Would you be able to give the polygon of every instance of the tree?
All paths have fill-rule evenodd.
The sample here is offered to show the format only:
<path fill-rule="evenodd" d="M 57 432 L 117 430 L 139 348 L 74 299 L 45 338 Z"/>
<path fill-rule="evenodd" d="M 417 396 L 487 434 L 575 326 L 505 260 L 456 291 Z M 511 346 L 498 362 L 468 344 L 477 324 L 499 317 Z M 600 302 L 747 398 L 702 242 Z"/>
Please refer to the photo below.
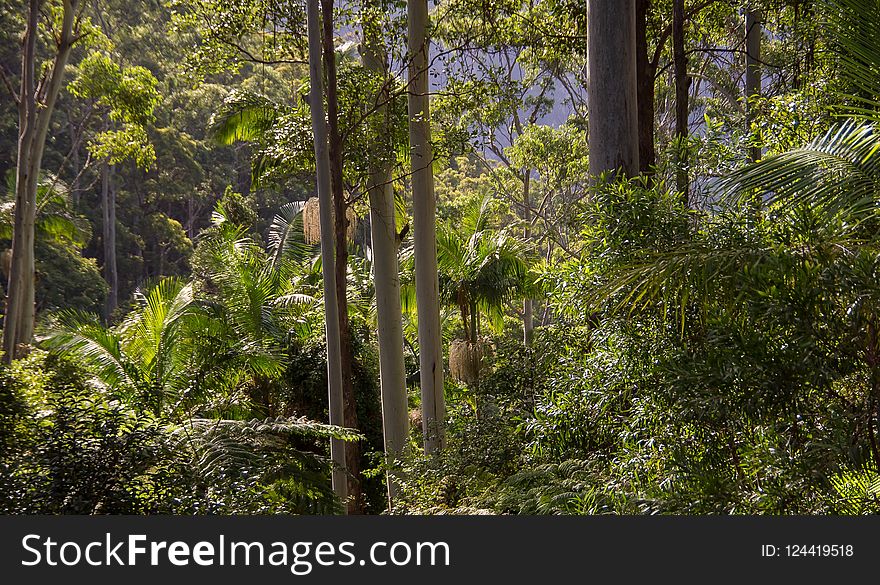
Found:
<path fill-rule="evenodd" d="M 82 310 L 92 310 L 104 304 L 108 287 L 101 276 L 94 259 L 81 257 L 82 249 L 92 237 L 92 230 L 87 218 L 74 212 L 70 187 L 56 176 L 43 171 L 37 190 L 35 221 L 35 266 L 37 280 L 35 294 L 37 311 L 71 308 Z M 0 239 L 11 241 L 14 220 L 15 194 L 15 178 L 14 169 L 7 172 L 7 190 L 0 198 Z M 12 249 L 3 250 L 0 271 L 4 277 L 8 277 Z"/>
<path fill-rule="evenodd" d="M 635 32 L 635 9 L 634 0 L 588 0 L 588 16 L 589 120 L 590 170 L 594 178 L 609 172 L 631 177 L 639 173 L 638 111 L 636 81 Z"/>
<path fill-rule="evenodd" d="M 442 448 L 444 443 L 445 404 L 439 305 L 439 283 L 437 270 L 436 205 L 433 170 L 434 156 L 431 141 L 431 123 L 429 97 L 429 73 L 428 56 L 429 52 L 427 0 L 407 0 L 408 44 L 408 105 L 411 167 L 412 171 L 414 242 L 419 340 L 419 358 L 424 446 L 426 453 L 433 453 Z"/>
<path fill-rule="evenodd" d="M 240 408 L 234 394 L 242 375 L 267 370 L 266 353 L 250 349 L 250 355 L 230 355 L 226 351 L 230 342 L 246 350 L 254 343 L 253 307 L 241 307 L 242 298 L 230 298 L 228 304 L 237 322 L 224 331 L 228 314 L 212 314 L 211 305 L 195 298 L 198 287 L 170 277 L 136 297 L 136 306 L 121 324 L 110 329 L 100 323 L 96 316 L 69 311 L 57 315 L 46 341 L 53 354 L 61 354 L 75 361 L 92 380 L 87 386 L 100 398 L 85 402 L 97 408 L 106 403 L 108 391 L 114 402 L 137 413 L 149 413 L 148 419 L 160 424 L 173 444 L 186 450 L 186 462 L 212 490 L 229 491 L 240 506 L 249 496 L 234 492 L 242 478 L 255 474 L 270 486 L 283 487 L 281 498 L 305 501 L 321 498 L 332 512 L 339 507 L 326 483 L 326 459 L 309 451 L 310 438 L 358 439 L 357 435 L 336 427 L 309 422 L 302 418 L 267 415 L 259 409 Z M 254 259 L 252 246 L 243 245 L 241 249 L 218 248 L 238 257 L 238 265 L 224 268 L 230 273 L 242 272 L 242 264 Z M 111 425 L 87 426 L 102 435 L 117 437 Z M 263 281 L 272 278 L 276 266 L 260 262 Z M 77 444 L 92 445 L 84 429 L 78 429 Z M 217 274 L 215 278 L 235 287 L 233 274 Z M 239 342 L 232 334 L 243 332 L 250 338 Z M 305 433 L 296 441 L 289 441 L 289 433 Z M 69 390 L 68 384 L 58 383 L 52 389 Z M 164 452 L 150 444 L 154 458 Z M 226 339 L 215 339 L 212 334 L 219 329 Z M 76 405 L 68 393 L 65 408 Z M 232 231 L 223 229 L 218 244 Z M 106 387 L 95 390 L 95 378 Z"/>
<path fill-rule="evenodd" d="M 359 428 L 353 382 L 353 364 L 354 360 L 348 302 L 348 221 L 349 215 L 344 186 L 344 140 L 340 131 L 340 111 L 337 66 L 338 54 L 335 47 L 334 22 L 334 0 L 321 0 L 322 10 L 322 33 L 324 71 L 326 80 L 325 97 L 327 105 L 328 135 L 328 154 L 330 170 L 330 186 L 333 204 L 336 280 L 336 297 L 338 308 L 340 335 L 340 344 L 345 427 Z M 347 443 L 345 447 L 348 476 L 348 513 L 363 513 L 363 500 L 360 483 L 360 453 L 358 443 Z"/>
<path fill-rule="evenodd" d="M 673 35 L 679 21 L 682 24 L 696 20 L 700 13 L 708 8 L 718 4 L 718 0 L 705 0 L 680 6 L 681 15 L 675 23 L 673 18 L 663 22 L 664 12 L 655 0 L 636 0 L 636 65 L 638 108 L 639 164 L 641 174 L 653 174 L 656 163 L 655 127 L 656 121 L 656 86 L 666 48 L 667 42 Z M 681 49 L 679 51 L 678 63 L 683 62 Z M 712 17 L 718 21 L 723 21 L 723 17 Z M 716 52 L 716 49 L 710 49 L 710 54 Z M 684 51 L 685 59 L 688 53 Z"/>
<path fill-rule="evenodd" d="M 153 109 L 159 101 L 157 81 L 150 71 L 142 67 L 121 67 L 103 52 L 94 52 L 78 66 L 78 75 L 69 88 L 72 95 L 92 101 L 92 109 L 104 110 L 102 128 L 88 145 L 89 152 L 101 162 L 100 171 L 104 273 L 109 289 L 105 310 L 105 319 L 109 321 L 118 304 L 119 284 L 117 263 L 116 214 L 116 186 L 113 181 L 115 165 L 131 158 L 140 167 L 147 169 L 155 160 L 155 151 L 147 135 L 146 126 L 154 120 Z"/>
<path fill-rule="evenodd" d="M 326 121 L 324 116 L 323 97 L 321 25 L 318 0 L 307 0 L 307 20 L 310 88 L 309 95 L 316 167 L 317 186 L 320 208 L 321 244 L 323 274 L 328 374 L 328 394 L 331 425 L 344 426 L 344 411 L 338 306 L 336 296 L 336 282 L 332 208 L 332 194 L 330 190 L 330 175 Z M 339 439 L 331 439 L 331 458 L 333 462 L 332 480 L 334 492 L 344 502 L 347 496 L 347 482 L 345 448 L 344 442 Z"/>
<path fill-rule="evenodd" d="M 195 317 L 197 309 L 193 302 L 193 287 L 178 279 L 168 278 L 137 297 L 138 308 L 116 329 L 109 329 L 100 324 L 95 317 L 86 313 L 67 311 L 59 314 L 48 336 L 48 347 L 75 356 L 94 370 L 102 381 L 112 387 L 118 393 L 156 414 L 169 414 L 183 404 L 192 381 L 192 371 L 188 369 L 192 346 L 186 341 L 185 330 L 189 321 Z"/>
<path fill-rule="evenodd" d="M 16 198 L 11 265 L 3 332 L 3 358 L 7 364 L 17 357 L 21 357 L 33 337 L 35 314 L 35 284 L 34 229 L 37 191 L 49 123 L 62 85 L 66 66 L 73 46 L 80 38 L 80 18 L 77 12 L 78 0 L 62 0 L 60 15 L 54 5 L 50 13 L 58 17 L 57 29 L 52 36 L 54 43 L 52 61 L 41 69 L 41 79 L 37 79 L 37 64 L 38 60 L 37 41 L 42 4 L 41 0 L 29 0 L 26 26 L 23 42 L 20 88 L 18 94 L 13 96 L 18 104 L 19 115 L 18 136 L 18 151 L 16 167 Z"/>
<path fill-rule="evenodd" d="M 755 101 L 760 97 L 762 84 L 761 75 L 761 39 L 762 35 L 761 12 L 748 7 L 745 18 L 746 42 L 745 95 L 746 102 L 746 122 L 749 127 L 754 118 Z M 761 158 L 761 147 L 754 146 L 749 149 L 749 158 L 753 163 Z"/>
<path fill-rule="evenodd" d="M 652 168 L 655 163 L 654 122 L 655 79 L 657 68 L 656 63 L 649 60 L 648 37 L 648 22 L 651 5 L 651 0 L 636 0 L 635 8 L 636 30 L 635 34 L 637 89 L 638 112 L 637 117 L 638 129 L 640 173 L 648 175 L 653 172 Z"/>
<path fill-rule="evenodd" d="M 301 264 L 304 257 L 310 257 L 312 249 L 294 236 L 290 214 L 297 205 L 283 207 L 270 229 L 268 252 L 248 235 L 246 226 L 238 224 L 227 198 L 216 207 L 214 225 L 201 233 L 196 259 L 194 283 L 207 319 L 201 323 L 200 368 L 204 370 L 204 385 L 218 387 L 224 384 L 224 378 L 210 379 L 207 374 L 223 364 L 238 373 L 251 401 L 251 410 L 259 416 L 279 416 L 279 380 L 286 366 L 293 324 L 302 322 L 304 315 L 317 301 L 296 284 L 301 274 Z"/>
<path fill-rule="evenodd" d="M 387 108 L 391 80 L 387 70 L 387 53 L 381 33 L 382 12 L 380 3 L 370 3 L 364 6 L 364 19 L 362 23 L 363 39 L 360 49 L 364 65 L 379 81 L 379 92 L 375 99 L 378 124 L 367 188 L 369 197 L 373 275 L 376 295 L 383 423 L 386 461 L 390 464 L 404 456 L 408 443 L 409 427 L 403 347 L 402 318 L 395 205 L 391 162 L 386 153 L 394 151 L 388 139 L 392 136 Z M 398 495 L 398 486 L 389 472 L 388 485 L 389 506 Z"/>
<path fill-rule="evenodd" d="M 438 262 L 441 298 L 445 304 L 458 310 L 465 340 L 471 344 L 479 342 L 481 315 L 486 315 L 496 329 L 501 327 L 506 302 L 524 295 L 530 287 L 529 265 L 523 242 L 511 234 L 509 228 L 498 228 L 492 216 L 497 212 L 498 202 L 487 197 L 469 202 L 459 217 L 441 224 L 438 231 Z"/>
<path fill-rule="evenodd" d="M 687 139 L 689 131 L 689 117 L 690 113 L 689 102 L 689 79 L 687 70 L 688 60 L 685 50 L 685 13 L 684 0 L 673 0 L 673 24 L 672 28 L 675 96 L 675 131 L 674 136 L 676 187 L 687 205 L 689 196 L 688 176 L 687 167 Z"/>

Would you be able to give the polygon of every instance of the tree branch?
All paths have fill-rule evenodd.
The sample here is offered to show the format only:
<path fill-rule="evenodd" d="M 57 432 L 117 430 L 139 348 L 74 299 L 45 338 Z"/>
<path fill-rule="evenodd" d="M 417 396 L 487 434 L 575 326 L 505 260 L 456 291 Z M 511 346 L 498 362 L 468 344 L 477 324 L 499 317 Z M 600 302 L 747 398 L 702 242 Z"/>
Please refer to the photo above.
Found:
<path fill-rule="evenodd" d="M 0 77 L 2 80 L 8 91 L 16 104 L 20 104 L 20 99 L 18 95 L 15 91 L 10 79 L 8 77 L 4 66 L 0 66 Z"/>

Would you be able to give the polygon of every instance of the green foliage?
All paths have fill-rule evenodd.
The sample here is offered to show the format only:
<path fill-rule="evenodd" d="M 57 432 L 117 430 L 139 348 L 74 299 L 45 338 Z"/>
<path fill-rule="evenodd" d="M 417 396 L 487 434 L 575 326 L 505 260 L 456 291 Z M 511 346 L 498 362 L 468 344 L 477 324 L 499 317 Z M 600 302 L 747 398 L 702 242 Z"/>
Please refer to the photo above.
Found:
<path fill-rule="evenodd" d="M 499 202 L 488 197 L 479 201 L 471 199 L 458 217 L 439 225 L 437 232 L 437 249 L 441 299 L 444 304 L 458 310 L 466 340 L 476 340 L 479 333 L 479 318 L 482 313 L 487 316 L 490 324 L 497 329 L 501 327 L 504 309 L 507 301 L 525 294 L 532 287 L 528 253 L 523 242 L 514 236 L 510 227 L 498 228 L 493 216 L 498 212 Z M 411 258 L 411 250 L 405 252 L 407 258 Z"/>
<path fill-rule="evenodd" d="M 108 287 L 94 259 L 81 256 L 76 250 L 71 250 L 68 246 L 50 241 L 39 241 L 35 244 L 36 288 L 37 307 L 40 312 L 49 312 L 66 309 L 78 311 L 97 312 L 101 310 L 108 291 Z"/>
<path fill-rule="evenodd" d="M 190 356 L 183 331 L 196 314 L 191 285 L 171 278 L 161 281 L 146 292 L 137 294 L 138 309 L 129 314 L 121 325 L 114 329 L 108 329 L 99 323 L 97 316 L 67 310 L 57 314 L 53 325 L 47 334 L 47 346 L 67 355 L 74 356 L 93 369 L 102 381 L 113 389 L 118 396 L 134 401 L 156 414 L 173 413 L 185 398 L 189 387 L 194 382 L 186 370 Z"/>
<path fill-rule="evenodd" d="M 314 451 L 316 443 L 334 437 L 357 441 L 358 434 L 299 418 L 242 421 L 191 419 L 176 425 L 111 397 L 103 387 L 90 383 L 86 373 L 70 362 L 39 352 L 0 373 L 0 386 L 4 399 L 11 394 L 17 399 L 12 420 L 13 438 L 0 463 L 2 490 L 0 509 L 5 513 L 322 513 L 339 509 L 328 486 L 328 462 Z"/>
<path fill-rule="evenodd" d="M 581 1 L 443 0 L 432 8 L 431 110 L 438 213 L 437 239 L 444 341 L 463 336 L 484 350 L 478 383 L 446 382 L 448 447 L 435 456 L 422 457 L 413 424 L 413 453 L 395 472 L 403 491 L 392 512 L 557 514 L 876 513 L 878 508 L 880 353 L 878 104 L 880 97 L 879 4 L 874 0 L 759 3 L 764 12 L 762 96 L 742 97 L 742 3 L 687 3 L 689 206 L 664 183 L 675 174 L 680 144 L 671 132 L 670 0 L 649 2 L 642 61 L 653 84 L 655 167 L 651 176 L 618 182 L 590 176 L 585 68 L 587 16 Z M 346 274 L 354 359 L 352 375 L 360 433 L 319 424 L 328 414 L 320 250 L 303 242 L 301 208 L 314 189 L 314 154 L 308 105 L 304 5 L 296 2 L 180 0 L 135 11 L 123 1 L 81 4 L 81 37 L 70 59 L 71 80 L 55 106 L 35 210 L 39 350 L 0 371 L 0 511 L 18 513 L 319 513 L 340 511 L 329 486 L 328 439 L 359 440 L 369 512 L 385 509 L 374 286 L 364 222 L 359 223 Z M 375 165 L 392 168 L 398 221 L 404 227 L 410 202 L 403 6 L 373 2 L 334 10 L 343 190 L 348 204 L 361 207 Z M 108 162 L 117 203 L 117 256 L 122 306 L 107 324 L 93 313 L 103 305 L 100 170 Z M 409 382 L 418 379 L 411 240 L 400 235 Z M 23 10 L 0 8 L 0 63 L 16 87 Z M 0 171 L 13 167 L 18 119 L 13 99 L 0 104 Z M 38 71 L 47 70 L 61 5 L 45 4 L 38 43 Z M 0 204 L 0 240 L 10 241 L 14 191 L 12 183 Z M 365 38 L 389 58 L 380 75 L 364 66 Z M 535 330 L 528 346 L 522 344 L 523 299 L 529 299 Z M 411 389 L 411 418 L 418 419 L 418 391 Z M 764 160 L 745 165 L 756 146 Z"/>
<path fill-rule="evenodd" d="M 94 52 L 85 58 L 79 65 L 77 78 L 69 84 L 68 89 L 74 96 L 95 101 L 97 105 L 106 108 L 108 119 L 118 125 L 116 129 L 106 128 L 97 134 L 88 147 L 95 157 L 116 165 L 125 160 L 134 160 L 139 167 L 147 168 L 155 161 L 156 155 L 147 135 L 146 126 L 154 120 L 153 111 L 159 100 L 156 78 L 145 68 L 137 66 L 124 68 L 113 62 L 109 56 L 102 52 Z"/>
<path fill-rule="evenodd" d="M 161 458 L 160 427 L 152 417 L 138 414 L 94 388 L 81 371 L 70 362 L 54 360 L 43 353 L 34 353 L 28 359 L 2 371 L 2 383 L 5 392 L 13 392 L 26 402 L 24 409 L 14 420 L 15 444 L 3 459 L 0 480 L 3 484 L 0 508 L 6 513 L 145 513 L 159 505 L 165 495 L 157 490 L 154 482 L 155 464 Z"/>
<path fill-rule="evenodd" d="M 878 506 L 878 496 L 880 496 L 880 478 L 874 469 L 867 467 L 859 470 L 849 470 L 841 473 L 831 478 L 831 483 L 836 499 L 833 512 L 842 515 L 852 515 L 875 514 Z"/>
<path fill-rule="evenodd" d="M 237 69 L 247 62 L 278 64 L 303 62 L 306 51 L 305 31 L 305 10 L 301 3 L 289 1 L 267 3 L 256 0 L 244 0 L 233 3 L 217 0 L 207 1 L 175 0 L 169 5 L 172 9 L 172 21 L 176 33 L 183 36 L 191 35 L 199 40 L 187 56 L 189 66 L 201 74 L 219 73 L 231 69 Z"/>
<path fill-rule="evenodd" d="M 86 217 L 75 213 L 69 187 L 59 177 L 43 172 L 38 183 L 35 224 L 36 239 L 35 244 L 36 298 L 38 312 L 67 308 L 88 311 L 97 311 L 102 306 L 107 293 L 107 287 L 94 260 L 81 256 L 81 250 L 91 238 L 91 226 Z M 11 248 L 15 190 L 15 175 L 11 170 L 7 175 L 7 190 L 0 205 L 0 240 L 8 240 L 7 249 Z M 3 276 L 8 276 L 5 266 Z"/>
<path fill-rule="evenodd" d="M 69 188 L 58 176 L 43 172 L 38 180 L 36 204 L 35 230 L 39 239 L 61 245 L 66 245 L 81 249 L 91 238 L 91 227 L 85 218 L 74 211 Z M 15 173 L 11 171 L 6 174 L 6 190 L 0 203 L 0 239 L 12 240 L 15 200 Z"/>
<path fill-rule="evenodd" d="M 842 102 L 837 109 L 852 115 L 877 120 L 880 90 L 877 72 L 880 65 L 880 48 L 877 43 L 878 25 L 874 17 L 880 12 L 880 7 L 872 0 L 824 0 L 824 12 L 827 16 L 830 38 L 839 69 L 839 73 L 849 86 L 841 96 Z"/>

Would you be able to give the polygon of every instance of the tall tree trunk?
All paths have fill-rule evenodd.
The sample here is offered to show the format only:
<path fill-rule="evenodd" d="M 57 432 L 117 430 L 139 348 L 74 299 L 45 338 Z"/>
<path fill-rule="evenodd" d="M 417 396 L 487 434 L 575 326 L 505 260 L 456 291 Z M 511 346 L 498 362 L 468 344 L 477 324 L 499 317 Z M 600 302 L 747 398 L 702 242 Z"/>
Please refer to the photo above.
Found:
<path fill-rule="evenodd" d="M 320 215 L 325 327 L 327 345 L 328 389 L 330 424 L 344 427 L 344 412 L 338 306 L 336 298 L 336 282 L 332 210 L 332 196 L 330 190 L 330 176 L 326 120 L 324 115 L 323 98 L 321 25 L 318 0 L 307 0 L 307 19 L 309 58 L 310 88 L 309 97 L 316 163 L 316 173 Z M 338 439 L 331 439 L 332 479 L 334 493 L 345 503 L 347 499 L 347 474 L 344 442 Z"/>
<path fill-rule="evenodd" d="M 638 138 L 635 39 L 635 0 L 588 0 L 589 143 L 590 147 L 590 173 L 594 178 L 604 173 L 621 173 L 627 177 L 634 177 L 639 171 L 639 143 Z"/>
<path fill-rule="evenodd" d="M 761 44 L 762 28 L 761 24 L 762 16 L 760 11 L 749 9 L 746 14 L 745 20 L 746 36 L 746 65 L 745 74 L 746 116 L 747 125 L 750 129 L 754 116 L 753 99 L 761 96 L 762 84 L 760 59 L 761 61 Z M 750 147 L 749 152 L 749 159 L 754 162 L 761 158 L 761 147 Z"/>
<path fill-rule="evenodd" d="M 194 196 L 191 192 L 187 198 L 187 216 L 185 229 L 187 236 L 190 240 L 194 240 L 196 235 L 195 230 L 195 224 L 197 220 L 195 210 Z"/>
<path fill-rule="evenodd" d="M 76 0 L 62 0 L 63 13 L 56 39 L 55 56 L 52 63 L 43 74 L 47 76 L 39 85 L 36 80 L 36 42 L 41 2 L 37 0 L 29 0 L 27 23 L 23 42 L 21 76 L 19 99 L 19 130 L 16 175 L 16 195 L 13 227 L 12 254 L 3 336 L 4 361 L 10 363 L 14 358 L 23 356 L 26 345 L 32 341 L 35 315 L 35 283 L 34 230 L 38 181 L 49 124 L 62 83 L 66 64 L 75 38 L 73 30 Z M 39 87 L 42 95 L 36 95 Z"/>
<path fill-rule="evenodd" d="M 685 51 L 684 6 L 684 0 L 674 0 L 673 9 L 673 24 L 672 28 L 675 102 L 675 121 L 674 148 L 676 187 L 683 199 L 685 205 L 689 204 L 689 191 L 687 165 L 687 148 L 689 105 L 689 89 L 687 69 L 688 58 Z"/>
<path fill-rule="evenodd" d="M 439 281 L 437 263 L 436 214 L 430 120 L 428 58 L 429 49 L 427 0 L 407 0 L 408 29 L 408 106 L 410 153 L 412 171 L 414 244 L 421 394 L 424 449 L 427 454 L 432 454 L 443 448 L 445 441 L 445 402 L 439 303 Z"/>
<path fill-rule="evenodd" d="M 402 318 L 395 220 L 395 206 L 390 163 L 381 159 L 390 146 L 383 141 L 390 133 L 388 114 L 385 104 L 389 100 L 387 61 L 387 52 L 376 23 L 364 23 L 364 36 L 361 52 L 365 67 L 386 82 L 376 100 L 378 105 L 376 115 L 382 118 L 385 131 L 376 146 L 377 159 L 370 171 L 368 192 L 369 196 L 372 250 L 375 291 L 376 295 L 384 440 L 386 459 L 390 464 L 403 455 L 407 444 L 409 427 L 403 345 Z M 389 507 L 398 495 L 398 486 L 390 473 L 387 480 Z"/>
<path fill-rule="evenodd" d="M 116 246 L 116 191 L 112 183 L 113 168 L 106 161 L 102 164 L 101 173 L 101 181 L 102 203 L 104 267 L 104 275 L 109 287 L 108 295 L 105 306 L 105 319 L 108 324 L 112 315 L 118 305 L 118 280 Z"/>
<path fill-rule="evenodd" d="M 532 216 L 530 192 L 530 182 L 531 174 L 528 168 L 523 171 L 523 189 L 524 211 L 523 215 L 524 223 L 523 237 L 525 242 L 531 241 L 531 226 Z M 533 334 L 534 323 L 533 316 L 533 300 L 528 298 L 523 301 L 523 341 L 525 346 L 531 345 Z"/>
<path fill-rule="evenodd" d="M 338 90 L 334 36 L 334 0 L 322 0 L 323 46 L 323 61 L 326 80 L 326 92 L 328 127 L 328 151 L 330 170 L 330 186 L 333 200 L 336 265 L 336 294 L 339 318 L 341 364 L 345 427 L 359 429 L 356 398 L 353 383 L 353 355 L 347 298 L 347 275 L 348 249 L 346 203 L 344 194 L 342 140 L 339 129 Z M 351 442 L 346 445 L 346 461 L 348 473 L 348 514 L 363 514 L 365 504 L 362 492 L 360 473 L 360 449 L 357 443 Z"/>
<path fill-rule="evenodd" d="M 70 191 L 73 211 L 76 212 L 79 210 L 80 197 L 80 177 L 82 169 L 81 162 L 78 132 L 73 120 L 69 120 L 68 125 L 72 147 L 71 154 L 72 167 L 75 174 L 70 186 Z"/>
<path fill-rule="evenodd" d="M 409 425 L 407 402 L 406 377 L 403 350 L 403 335 L 395 220 L 395 206 L 390 169 L 376 169 L 371 174 L 371 187 L 369 193 L 373 266 L 376 295 L 380 367 L 380 378 L 385 452 L 388 463 L 392 463 L 404 454 L 408 445 Z M 389 474 L 387 483 L 389 506 L 393 504 L 400 490 L 393 475 Z"/>
<path fill-rule="evenodd" d="M 636 64 L 638 114 L 639 169 L 641 174 L 652 175 L 655 162 L 654 125 L 655 78 L 657 69 L 648 52 L 647 31 L 647 20 L 651 2 L 647 0 L 636 0 Z"/>

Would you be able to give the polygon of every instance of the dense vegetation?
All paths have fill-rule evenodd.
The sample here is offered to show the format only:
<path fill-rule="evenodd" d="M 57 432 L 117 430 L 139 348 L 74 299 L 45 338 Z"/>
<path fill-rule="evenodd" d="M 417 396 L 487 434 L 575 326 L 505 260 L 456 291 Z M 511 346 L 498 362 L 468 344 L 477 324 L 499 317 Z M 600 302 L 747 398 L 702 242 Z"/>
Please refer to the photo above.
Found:
<path fill-rule="evenodd" d="M 146 0 L 136 4 L 111 0 L 6 0 L 0 7 L 0 175 L 0 248 L 4 278 L 4 362 L 0 367 L 0 513 L 167 513 L 860 514 L 880 511 L 880 15 L 879 0 L 628 0 L 634 14 L 632 84 L 634 159 L 619 146 L 591 142 L 601 110 L 594 61 L 587 2 L 442 0 L 430 4 L 430 124 L 436 212 L 436 271 L 443 369 L 439 421 L 425 420 L 425 325 L 419 326 L 422 280 L 414 121 L 427 121 L 427 112 L 412 114 L 411 26 L 404 3 L 322 1 L 323 75 L 334 224 L 322 222 L 315 184 L 321 161 L 312 125 L 306 4 L 282 0 Z M 394 444 L 391 400 L 395 384 L 405 391 L 405 446 Z M 33 194 L 32 280 L 22 267 L 27 260 L 24 180 Z M 333 355 L 340 355 L 342 418 L 333 419 Z M 334 267 L 325 266 L 320 232 L 332 225 Z M 46 137 L 34 167 L 33 128 L 43 121 Z M 328 304 L 340 309 L 339 325 L 328 336 Z M 610 148 L 623 162 L 596 171 Z M 331 474 L 344 464 L 346 500 Z"/>

